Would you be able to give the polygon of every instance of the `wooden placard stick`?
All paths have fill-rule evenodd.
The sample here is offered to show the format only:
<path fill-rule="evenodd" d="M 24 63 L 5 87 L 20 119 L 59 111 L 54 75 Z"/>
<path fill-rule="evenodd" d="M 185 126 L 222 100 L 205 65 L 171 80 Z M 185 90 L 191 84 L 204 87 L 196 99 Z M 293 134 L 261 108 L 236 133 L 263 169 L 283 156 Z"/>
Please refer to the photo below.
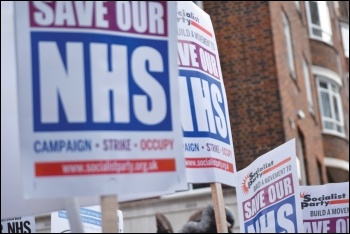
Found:
<path fill-rule="evenodd" d="M 222 188 L 221 183 L 218 183 L 214 182 L 216 183 L 211 183 L 211 188 L 213 205 L 215 214 L 216 225 L 217 229 L 217 233 L 228 233 L 228 229 L 227 225 L 226 216 L 225 206 L 223 196 Z"/>
<path fill-rule="evenodd" d="M 117 199 L 117 195 L 102 195 L 100 199 L 101 204 L 102 222 L 102 233 L 117 233 L 119 232 L 117 218 L 118 203 Z"/>

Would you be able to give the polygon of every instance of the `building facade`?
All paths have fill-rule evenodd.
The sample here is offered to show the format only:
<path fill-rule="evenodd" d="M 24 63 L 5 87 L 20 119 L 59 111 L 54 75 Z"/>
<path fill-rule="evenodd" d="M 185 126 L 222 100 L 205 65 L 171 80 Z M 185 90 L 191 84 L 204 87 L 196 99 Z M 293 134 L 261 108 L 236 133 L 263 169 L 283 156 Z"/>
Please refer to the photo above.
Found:
<path fill-rule="evenodd" d="M 349 181 L 349 2 L 340 1 L 196 1 L 210 16 L 214 27 L 228 102 L 236 161 L 238 170 L 243 169 L 258 157 L 291 139 L 295 138 L 297 143 L 297 154 L 299 161 L 299 176 L 301 185 L 316 185 L 328 183 Z M 155 212 L 163 212 L 172 223 L 176 233 L 194 211 L 211 203 L 210 188 L 203 188 L 173 195 L 120 204 L 120 208 L 124 213 L 124 232 L 156 232 Z M 239 232 L 238 215 L 234 188 L 223 188 L 225 203 L 232 209 L 236 219 L 234 231 Z M 49 215 L 37 216 L 38 231 L 48 231 Z"/>
<path fill-rule="evenodd" d="M 293 138 L 297 139 L 297 153 L 300 164 L 301 184 L 311 185 L 348 181 L 349 177 L 349 65 L 349 18 L 348 14 L 349 2 L 330 1 L 235 1 L 209 2 L 205 1 L 203 5 L 204 10 L 210 15 L 214 26 L 219 51 L 222 70 L 228 97 L 234 146 L 238 170 L 244 168 L 257 157 Z"/>

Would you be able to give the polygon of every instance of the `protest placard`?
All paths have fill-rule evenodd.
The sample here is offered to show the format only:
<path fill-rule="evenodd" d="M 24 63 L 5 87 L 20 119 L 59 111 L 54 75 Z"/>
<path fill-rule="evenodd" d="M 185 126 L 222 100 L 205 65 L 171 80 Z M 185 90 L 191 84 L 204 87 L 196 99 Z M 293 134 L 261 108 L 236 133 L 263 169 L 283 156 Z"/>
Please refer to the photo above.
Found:
<path fill-rule="evenodd" d="M 192 183 L 204 183 L 217 182 L 233 186 L 232 175 L 236 170 L 230 123 L 225 89 L 221 69 L 218 50 L 213 27 L 210 16 L 191 1 L 179 1 L 177 4 L 177 17 L 178 25 L 177 29 L 178 41 L 177 45 L 179 70 L 180 96 L 182 111 L 182 119 L 181 120 L 184 133 L 184 147 L 186 162 L 186 168 L 188 181 Z"/>
<path fill-rule="evenodd" d="M 225 89 L 221 69 L 218 51 L 213 26 L 209 15 L 191 1 L 177 1 L 177 20 L 178 24 L 177 29 L 178 41 L 177 45 L 179 72 L 180 96 L 182 112 L 181 119 L 184 135 L 184 148 L 187 176 L 188 182 L 195 183 L 211 183 L 216 221 L 218 232 L 227 232 L 226 221 L 222 191 L 220 183 L 233 186 L 232 176 L 236 169 L 229 116 Z"/>
<path fill-rule="evenodd" d="M 28 216 L 48 212 L 65 208 L 65 203 L 64 199 L 57 198 L 53 199 L 45 199 L 25 200 L 23 196 L 22 179 L 22 171 L 20 166 L 19 143 L 18 109 L 17 100 L 17 84 L 15 56 L 14 17 L 14 1 L 2 1 L 1 4 L 1 90 L 1 100 L 7 100 L 1 103 L 1 193 L 1 219 Z M 79 203 L 83 206 L 95 205 L 99 203 L 98 197 L 88 196 L 90 197 L 79 197 Z"/>
<path fill-rule="evenodd" d="M 32 2 L 15 2 L 15 13 L 20 139 L 21 159 L 25 198 L 34 198 L 82 196 L 105 194 L 131 194 L 173 190 L 187 187 L 182 145 L 182 131 L 179 115 L 180 111 L 176 51 L 176 32 L 171 28 L 176 28 L 176 2 L 118 1 L 102 2 L 58 1 L 54 2 L 34 1 Z"/>
<path fill-rule="evenodd" d="M 237 204 L 239 213 L 240 227 L 241 232 L 248 233 L 279 233 L 283 232 L 292 233 L 303 232 L 302 214 L 301 214 L 299 186 L 296 162 L 295 138 L 254 160 L 249 166 L 238 172 L 236 176 L 237 184 L 236 192 L 237 194 Z"/>
<path fill-rule="evenodd" d="M 1 233 L 35 233 L 36 231 L 35 219 L 34 216 L 22 216 L 24 217 L 19 217 L 3 219 L 1 221 Z"/>
<path fill-rule="evenodd" d="M 345 182 L 341 183 L 331 183 L 322 185 L 304 186 L 300 186 L 300 192 L 302 213 L 303 217 L 304 229 L 305 233 L 349 233 L 349 182 Z"/>

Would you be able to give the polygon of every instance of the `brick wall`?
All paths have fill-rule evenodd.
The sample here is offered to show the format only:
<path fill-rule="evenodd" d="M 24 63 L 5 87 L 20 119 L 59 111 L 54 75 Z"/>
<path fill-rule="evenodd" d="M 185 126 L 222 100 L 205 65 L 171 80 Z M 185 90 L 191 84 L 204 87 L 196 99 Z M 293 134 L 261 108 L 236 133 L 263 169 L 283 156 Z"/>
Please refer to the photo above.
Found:
<path fill-rule="evenodd" d="M 339 65 L 337 61 L 337 58 L 338 54 L 335 48 L 323 42 L 315 40 L 311 40 L 310 42 L 311 48 L 313 65 L 314 65 L 326 68 L 333 71 L 337 73 L 339 73 Z"/>
<path fill-rule="evenodd" d="M 347 135 L 347 139 L 349 139 L 348 131 L 349 129 L 349 121 L 348 123 L 349 115 L 349 101 L 347 93 L 349 93 L 347 83 L 347 77 L 349 73 L 349 59 L 345 57 L 342 38 L 341 27 L 341 23 L 349 24 L 349 20 L 347 10 L 348 10 L 349 2 L 339 1 L 340 11 L 341 15 L 338 15 L 335 11 L 331 10 L 331 15 L 333 31 L 334 48 L 338 51 L 339 56 L 338 57 L 338 63 L 339 69 L 338 73 L 341 78 L 342 76 L 343 87 L 340 91 L 342 98 L 343 111 L 344 115 L 345 126 Z M 349 144 L 347 141 L 346 145 L 348 146 Z"/>
<path fill-rule="evenodd" d="M 297 137 L 297 128 L 305 135 L 305 156 L 309 183 L 318 184 L 320 180 L 318 173 L 316 157 L 323 158 L 322 136 L 320 130 L 320 120 L 318 115 L 310 115 L 306 99 L 305 84 L 301 62 L 304 57 L 311 66 L 311 56 L 304 12 L 298 12 L 295 7 L 294 2 L 276 2 L 258 1 L 252 2 L 244 1 L 212 2 L 204 2 L 204 9 L 211 17 L 216 35 L 229 106 L 234 146 L 238 170 L 244 168 L 256 158 L 289 140 Z M 288 61 L 281 17 L 282 11 L 286 13 L 291 25 L 296 72 L 296 80 L 293 80 L 289 74 Z M 307 117 L 302 120 L 298 119 L 296 113 L 299 109 L 303 110 Z M 316 96 L 314 91 L 314 105 L 318 114 L 318 106 Z M 293 129 L 290 123 L 291 118 L 297 125 Z M 316 84 L 311 79 L 313 92 Z"/>
<path fill-rule="evenodd" d="M 324 167 L 323 160 L 324 155 L 323 150 L 321 129 L 320 124 L 321 122 L 318 114 L 317 92 L 315 82 L 312 77 L 310 65 L 312 64 L 307 26 L 303 21 L 302 14 L 296 8 L 294 2 L 280 1 L 270 1 L 270 8 L 272 23 L 276 63 L 283 114 L 283 123 L 286 139 L 296 138 L 299 130 L 304 137 L 304 154 L 307 179 L 308 184 L 320 184 L 326 178 L 324 169 L 318 170 L 319 166 L 317 158 L 320 158 L 321 167 Z M 294 80 L 289 74 L 289 70 L 287 52 L 282 22 L 282 12 L 286 15 L 290 23 L 292 39 L 294 59 L 294 64 L 296 72 L 296 77 Z M 313 101 L 315 110 L 314 114 L 310 112 L 308 106 L 304 75 L 302 62 L 304 59 L 309 66 L 311 87 L 313 95 Z M 305 118 L 301 119 L 296 114 L 298 110 L 302 110 L 305 114 Z M 291 118 L 295 121 L 295 129 L 290 124 Z"/>
<path fill-rule="evenodd" d="M 325 135 L 323 136 L 324 140 L 324 148 L 325 156 L 327 157 L 331 157 L 344 160 L 347 161 L 349 161 L 349 148 L 348 141 L 342 138 L 330 135 Z"/>
<path fill-rule="evenodd" d="M 282 117 L 282 110 L 277 78 L 272 37 L 271 25 L 271 21 L 269 13 L 269 3 L 265 1 L 247 2 L 249 1 L 204 1 L 204 9 L 211 17 L 218 46 L 223 77 L 227 95 L 234 147 L 238 171 L 244 168 L 248 165 L 257 157 L 269 151 L 285 142 Z"/>
<path fill-rule="evenodd" d="M 325 43 L 309 39 L 305 6 L 304 2 L 301 2 L 301 11 L 298 11 L 293 1 L 204 1 L 204 9 L 211 17 L 216 36 L 225 86 L 227 95 L 233 140 L 238 171 L 247 166 L 257 157 L 293 138 L 298 137 L 298 129 L 304 137 L 304 153 L 308 184 L 328 183 L 324 162 L 325 151 L 334 143 L 326 139 L 323 146 L 322 125 L 320 115 L 316 84 L 310 66 L 315 65 L 324 67 L 338 73 L 348 65 L 338 60 L 338 43 L 334 47 Z M 291 26 L 294 56 L 294 64 L 296 72 L 296 79 L 291 78 L 289 70 L 287 52 L 282 23 L 282 11 L 286 14 Z M 314 114 L 310 113 L 308 106 L 302 62 L 304 58 L 308 64 L 310 69 L 311 88 L 313 94 Z M 297 110 L 301 110 L 306 114 L 304 119 L 297 118 Z M 342 144 L 341 149 L 349 146 L 346 140 L 338 144 Z M 349 155 L 348 150 L 339 155 Z M 348 110 L 348 102 L 344 107 L 344 111 Z"/>

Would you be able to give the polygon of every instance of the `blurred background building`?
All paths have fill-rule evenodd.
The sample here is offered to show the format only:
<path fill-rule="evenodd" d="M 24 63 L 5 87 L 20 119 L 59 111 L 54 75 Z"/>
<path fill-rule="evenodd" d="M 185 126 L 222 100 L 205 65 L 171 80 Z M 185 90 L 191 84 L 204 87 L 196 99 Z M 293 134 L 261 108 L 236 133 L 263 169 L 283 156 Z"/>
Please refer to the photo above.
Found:
<path fill-rule="evenodd" d="M 214 27 L 228 102 L 236 161 L 238 170 L 246 168 L 255 158 L 296 137 L 297 145 L 297 155 L 299 159 L 299 177 L 301 185 L 318 185 L 328 183 L 349 181 L 349 1 L 195 1 L 210 16 Z M 149 199 L 119 204 L 119 208 L 124 213 L 124 232 L 156 232 L 155 212 L 162 212 L 171 222 L 176 233 L 192 213 L 212 202 L 209 185 L 193 185 L 190 191 Z M 234 188 L 223 188 L 225 202 L 233 211 L 236 218 L 234 231 L 239 233 L 237 205 Z M 37 232 L 50 232 L 50 215 L 37 216 Z"/>
<path fill-rule="evenodd" d="M 203 9 L 211 16 L 217 41 L 228 100 L 235 153 L 238 169 L 244 168 L 257 157 L 293 138 L 297 139 L 297 154 L 300 164 L 301 184 L 314 185 L 332 182 L 349 181 L 349 18 L 348 11 L 350 2 L 340 1 L 234 1 L 210 2 L 204 1 Z"/>

